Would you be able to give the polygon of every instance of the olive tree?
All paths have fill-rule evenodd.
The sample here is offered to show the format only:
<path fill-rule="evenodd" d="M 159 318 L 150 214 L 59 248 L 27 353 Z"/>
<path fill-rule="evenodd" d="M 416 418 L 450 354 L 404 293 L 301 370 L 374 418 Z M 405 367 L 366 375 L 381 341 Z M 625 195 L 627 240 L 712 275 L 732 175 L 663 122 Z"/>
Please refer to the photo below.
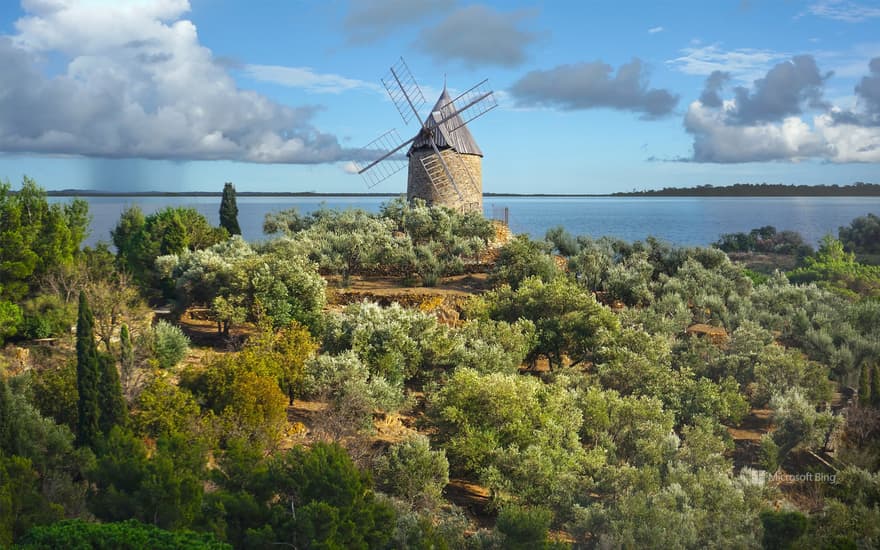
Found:
<path fill-rule="evenodd" d="M 325 299 L 325 283 L 318 273 L 316 266 L 301 256 L 290 256 L 268 252 L 258 252 L 238 236 L 206 249 L 161 257 L 156 262 L 163 277 L 175 283 L 178 300 L 178 310 L 182 311 L 191 304 L 208 305 L 218 322 L 218 331 L 228 334 L 231 325 L 245 321 L 256 321 L 261 313 L 269 316 L 275 326 L 284 326 L 295 320 L 310 326 L 317 325 Z"/>

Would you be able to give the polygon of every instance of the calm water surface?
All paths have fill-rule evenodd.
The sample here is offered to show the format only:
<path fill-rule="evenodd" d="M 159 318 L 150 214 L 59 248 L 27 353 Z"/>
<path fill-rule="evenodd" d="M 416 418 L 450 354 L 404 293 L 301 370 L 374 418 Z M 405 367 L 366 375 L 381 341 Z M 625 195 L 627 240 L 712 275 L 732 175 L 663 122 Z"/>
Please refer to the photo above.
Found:
<path fill-rule="evenodd" d="M 826 233 L 837 234 L 838 226 L 847 225 L 853 218 L 870 213 L 880 214 L 880 197 L 780 197 L 704 198 L 682 197 L 587 197 L 583 198 L 489 197 L 484 199 L 485 215 L 492 216 L 505 207 L 509 208 L 510 224 L 513 233 L 527 233 L 534 237 L 542 237 L 549 228 L 563 225 L 571 234 L 598 237 L 607 235 L 631 241 L 653 236 L 678 245 L 706 245 L 716 240 L 723 233 L 746 231 L 760 226 L 773 225 L 779 230 L 789 229 L 801 233 L 808 242 L 815 243 Z M 360 208 L 376 213 L 387 197 L 238 197 L 239 222 L 246 240 L 263 240 L 262 224 L 265 214 L 295 207 L 302 213 L 308 213 L 323 205 L 336 209 Z M 132 205 L 138 205 L 147 214 L 169 206 L 193 207 L 203 214 L 215 225 L 219 223 L 219 197 L 93 197 L 87 198 L 93 218 L 88 244 L 110 240 L 110 231 L 116 224 L 122 211 Z M 53 202 L 65 202 L 66 198 L 49 198 Z"/>

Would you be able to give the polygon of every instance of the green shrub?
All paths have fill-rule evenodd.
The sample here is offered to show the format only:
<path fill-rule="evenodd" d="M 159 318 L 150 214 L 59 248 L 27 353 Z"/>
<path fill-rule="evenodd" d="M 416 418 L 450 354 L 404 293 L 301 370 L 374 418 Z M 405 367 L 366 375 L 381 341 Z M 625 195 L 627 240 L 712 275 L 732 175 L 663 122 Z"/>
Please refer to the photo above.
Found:
<path fill-rule="evenodd" d="M 764 470 L 771 474 L 777 471 L 779 467 L 780 451 L 779 447 L 770 433 L 763 435 L 760 440 L 759 459 L 759 463 Z"/>
<path fill-rule="evenodd" d="M 6 338 L 16 335 L 24 323 L 22 313 L 18 305 L 9 301 L 0 301 L 0 345 L 2 345 Z M 27 334 L 35 331 L 29 330 L 29 327 L 25 326 L 24 331 L 27 336 L 34 337 Z M 50 328 L 46 327 L 45 332 L 49 332 Z"/>
<path fill-rule="evenodd" d="M 551 281 L 557 276 L 559 272 L 551 255 L 549 246 L 544 241 L 533 241 L 526 235 L 520 234 L 501 248 L 491 276 L 494 285 L 506 284 L 515 289 L 526 279 L 530 277 L 536 277 L 545 282 Z"/>
<path fill-rule="evenodd" d="M 386 454 L 378 459 L 376 467 L 380 480 L 390 493 L 407 501 L 410 505 L 429 508 L 439 503 L 442 496 L 442 492 L 449 480 L 449 467 L 444 450 L 432 451 L 427 436 L 417 434 L 397 444 L 391 446 Z"/>
<path fill-rule="evenodd" d="M 152 343 L 154 355 L 159 367 L 163 369 L 168 369 L 173 367 L 179 363 L 187 354 L 190 346 L 190 341 L 180 328 L 161 319 L 152 329 Z"/>
<path fill-rule="evenodd" d="M 46 338 L 68 335 L 71 327 L 76 321 L 76 310 L 74 304 L 66 304 L 59 296 L 42 294 L 23 302 L 22 307 L 23 318 L 22 335 L 28 338 Z"/>
<path fill-rule="evenodd" d="M 230 545 L 216 541 L 211 533 L 195 533 L 191 531 L 168 531 L 132 520 L 115 523 L 91 523 L 75 519 L 32 528 L 22 539 L 17 547 L 23 550 L 46 550 L 58 548 L 79 549 L 154 550 L 219 550 L 232 549 Z"/>
<path fill-rule="evenodd" d="M 795 511 L 764 511 L 760 515 L 764 530 L 762 543 L 765 550 L 786 550 L 790 548 L 794 548 L 797 541 L 806 530 L 808 525 L 808 518 L 802 513 Z"/>
<path fill-rule="evenodd" d="M 513 550 L 527 550 L 544 548 L 548 547 L 547 538 L 553 515 L 550 510 L 538 507 L 524 507 L 513 505 L 507 505 L 499 513 L 496 525 L 496 529 L 502 536 L 504 547 Z"/>
<path fill-rule="evenodd" d="M 872 213 L 853 219 L 848 226 L 839 228 L 839 238 L 846 250 L 861 254 L 876 254 L 880 253 L 880 217 Z"/>

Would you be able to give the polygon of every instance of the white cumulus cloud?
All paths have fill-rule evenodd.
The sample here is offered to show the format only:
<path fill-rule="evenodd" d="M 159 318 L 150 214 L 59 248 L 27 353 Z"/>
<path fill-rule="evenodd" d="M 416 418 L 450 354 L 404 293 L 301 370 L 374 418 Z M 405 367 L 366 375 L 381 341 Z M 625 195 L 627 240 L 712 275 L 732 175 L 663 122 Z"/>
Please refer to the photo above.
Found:
<path fill-rule="evenodd" d="M 693 136 L 693 156 L 688 161 L 714 163 L 736 163 L 816 159 L 835 163 L 880 162 L 880 125 L 875 125 L 872 111 L 876 82 L 880 82 L 880 58 L 870 63 L 871 75 L 862 79 L 855 89 L 864 101 L 863 109 L 855 112 L 829 106 L 820 98 L 824 80 L 811 58 L 802 57 L 778 65 L 769 71 L 765 78 L 757 80 L 752 89 L 736 87 L 732 98 L 724 99 L 720 96 L 726 82 L 721 73 L 714 73 L 707 78 L 706 87 L 700 99 L 689 104 L 684 122 L 685 130 Z M 820 112 L 807 119 L 803 116 L 805 109 Z"/>
<path fill-rule="evenodd" d="M 196 26 L 184 16 L 190 10 L 187 0 L 117 1 L 83 0 L 25 0 L 22 5 L 27 14 L 15 23 L 16 33 L 0 37 L 0 63 L 4 74 L 0 82 L 0 150 L 8 152 L 66 154 L 115 158 L 219 159 L 271 163 L 320 163 L 349 159 L 353 153 L 342 148 L 335 136 L 318 131 L 310 122 L 318 106 L 286 106 L 253 91 L 241 90 L 209 49 L 200 44 Z M 317 88 L 342 89 L 355 83 L 342 77 L 302 73 L 301 78 Z M 46 69 L 46 59 L 62 60 L 61 68 L 49 74 Z"/>

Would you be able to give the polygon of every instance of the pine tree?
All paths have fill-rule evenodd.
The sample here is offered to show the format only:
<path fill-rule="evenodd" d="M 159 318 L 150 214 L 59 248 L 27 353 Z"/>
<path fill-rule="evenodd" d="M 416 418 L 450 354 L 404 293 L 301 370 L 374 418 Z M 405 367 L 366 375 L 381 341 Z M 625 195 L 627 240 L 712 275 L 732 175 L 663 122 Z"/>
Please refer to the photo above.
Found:
<path fill-rule="evenodd" d="M 78 412 L 77 441 L 79 445 L 93 445 L 99 434 L 99 418 L 100 414 L 98 385 L 100 376 L 99 371 L 97 348 L 95 343 L 93 331 L 94 321 L 84 292 L 80 291 L 76 338 L 77 364 Z"/>
<path fill-rule="evenodd" d="M 874 365 L 872 373 L 871 390 L 871 400 L 872 404 L 876 407 L 880 407 L 880 362 Z"/>
<path fill-rule="evenodd" d="M 236 194 L 234 186 L 231 182 L 226 182 L 224 186 L 219 214 L 220 220 L 220 226 L 226 229 L 230 235 L 241 235 L 241 230 L 237 219 L 238 213 L 238 209 L 236 199 Z"/>
<path fill-rule="evenodd" d="M 872 396 L 871 393 L 871 368 L 868 364 L 863 364 L 859 378 L 858 397 L 859 404 L 862 406 L 868 405 L 871 401 Z"/>

